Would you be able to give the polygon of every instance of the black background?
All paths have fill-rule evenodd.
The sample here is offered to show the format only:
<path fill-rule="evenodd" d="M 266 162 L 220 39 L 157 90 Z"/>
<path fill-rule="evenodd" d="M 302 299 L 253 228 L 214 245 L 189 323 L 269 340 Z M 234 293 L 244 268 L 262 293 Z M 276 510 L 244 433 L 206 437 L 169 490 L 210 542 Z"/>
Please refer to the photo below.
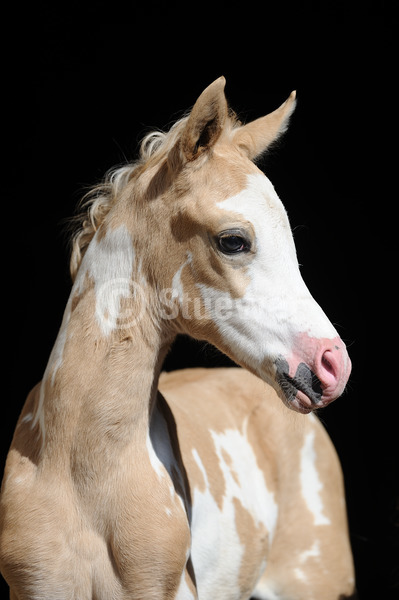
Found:
<path fill-rule="evenodd" d="M 4 300 L 3 319 L 3 345 L 10 362 L 5 368 L 1 446 L 3 462 L 26 394 L 41 377 L 58 330 L 70 288 L 68 269 L 69 246 L 64 219 L 70 217 L 87 186 L 97 182 L 109 167 L 134 158 L 140 138 L 153 128 L 166 128 L 189 108 L 206 85 L 222 74 L 227 78 L 226 94 L 231 105 L 243 120 L 251 120 L 274 109 L 296 88 L 299 101 L 288 133 L 262 164 L 288 210 L 305 281 L 348 345 L 354 369 L 346 394 L 320 414 L 340 454 L 345 476 L 350 527 L 360 599 L 399 597 L 398 468 L 396 405 L 395 273 L 389 240 L 395 240 L 395 190 L 397 111 L 397 23 L 394 17 L 394 2 L 327 2 L 199 4 L 156 3 L 98 3 L 94 6 L 36 5 L 29 13 L 22 5 L 5 16 L 3 23 L 5 47 L 2 54 L 4 155 L 2 184 Z M 182 338 L 177 342 L 165 366 L 169 369 L 197 365 L 217 366 L 229 362 L 215 350 Z"/>

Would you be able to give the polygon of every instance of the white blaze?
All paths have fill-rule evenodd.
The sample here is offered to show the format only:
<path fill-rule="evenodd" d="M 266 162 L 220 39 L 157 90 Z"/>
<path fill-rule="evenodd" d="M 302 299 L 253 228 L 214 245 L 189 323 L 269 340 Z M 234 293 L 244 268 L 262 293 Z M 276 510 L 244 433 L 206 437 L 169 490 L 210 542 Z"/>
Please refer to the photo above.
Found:
<path fill-rule="evenodd" d="M 217 307 L 217 298 L 224 297 L 224 305 L 230 309 L 222 311 L 213 310 L 213 318 L 225 340 L 234 351 L 237 360 L 248 362 L 262 375 L 262 363 L 266 357 L 286 356 L 292 349 L 293 340 L 298 333 L 307 333 L 310 337 L 325 338 L 333 338 L 338 334 L 317 303 L 313 299 L 300 274 L 294 243 L 286 212 L 271 183 L 262 173 L 248 175 L 248 183 L 246 188 L 236 195 L 218 203 L 217 208 L 242 215 L 243 220 L 251 223 L 255 231 L 255 257 L 244 269 L 249 282 L 242 298 L 233 299 L 228 292 L 223 292 L 202 284 L 197 284 L 204 300 L 210 308 Z"/>

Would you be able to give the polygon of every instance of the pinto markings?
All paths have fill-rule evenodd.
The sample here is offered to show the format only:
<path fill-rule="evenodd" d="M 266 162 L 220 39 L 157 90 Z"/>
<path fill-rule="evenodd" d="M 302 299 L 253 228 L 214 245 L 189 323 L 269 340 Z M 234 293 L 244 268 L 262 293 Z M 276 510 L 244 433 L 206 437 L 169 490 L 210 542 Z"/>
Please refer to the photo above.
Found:
<path fill-rule="evenodd" d="M 243 427 L 244 431 L 237 430 L 228 430 L 218 434 L 211 432 L 225 481 L 226 491 L 224 502 L 232 502 L 235 497 L 251 515 L 257 528 L 261 523 L 268 532 L 269 540 L 269 546 L 272 542 L 278 515 L 278 507 L 276 503 L 274 494 L 268 490 L 263 472 L 259 468 L 253 449 L 248 441 L 247 432 L 248 421 L 246 420 Z"/>
<path fill-rule="evenodd" d="M 314 525 L 330 525 L 331 521 L 323 512 L 324 508 L 320 493 L 323 488 L 323 484 L 320 479 L 315 463 L 316 459 L 316 452 L 314 447 L 315 435 L 314 431 L 310 431 L 306 436 L 301 450 L 300 473 L 301 491 L 307 507 L 312 514 L 314 521 Z"/>
<path fill-rule="evenodd" d="M 199 597 L 211 597 L 217 589 L 228 595 L 234 594 L 239 588 L 239 575 L 244 549 L 235 525 L 235 512 L 234 505 L 230 502 L 223 502 L 221 509 L 211 493 L 211 486 L 204 466 L 198 453 L 193 453 L 195 460 L 203 476 L 205 483 L 205 490 L 201 491 L 196 487 L 193 493 L 193 510 L 191 527 L 192 533 L 192 544 L 191 553 L 197 581 Z M 220 556 L 224 557 L 223 563 L 219 560 Z"/>

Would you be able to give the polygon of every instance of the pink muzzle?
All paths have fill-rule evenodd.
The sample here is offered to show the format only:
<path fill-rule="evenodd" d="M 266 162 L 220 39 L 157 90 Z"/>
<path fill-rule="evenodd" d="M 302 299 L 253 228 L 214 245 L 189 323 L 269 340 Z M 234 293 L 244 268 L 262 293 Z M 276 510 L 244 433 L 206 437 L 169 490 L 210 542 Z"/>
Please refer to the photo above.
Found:
<path fill-rule="evenodd" d="M 285 396 L 288 406 L 299 412 L 309 412 L 314 409 L 324 407 L 343 393 L 351 371 L 351 363 L 345 345 L 339 336 L 333 339 L 321 338 L 313 338 L 305 334 L 299 334 L 295 340 L 292 354 L 288 357 L 279 357 L 276 362 L 276 377 Z"/>

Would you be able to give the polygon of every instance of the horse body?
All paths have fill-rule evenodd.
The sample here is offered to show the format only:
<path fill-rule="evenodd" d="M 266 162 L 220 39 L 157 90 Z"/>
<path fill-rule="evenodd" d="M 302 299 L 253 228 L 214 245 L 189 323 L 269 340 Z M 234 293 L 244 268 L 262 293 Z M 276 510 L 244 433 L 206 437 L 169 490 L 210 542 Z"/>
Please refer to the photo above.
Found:
<path fill-rule="evenodd" d="M 293 96 L 275 112 L 245 126 L 238 125 L 228 114 L 221 78 L 203 92 L 190 114 L 164 137 L 149 140 L 144 161 L 117 171 L 92 199 L 89 215 L 77 239 L 72 260 L 75 279 L 58 336 L 41 383 L 29 395 L 16 428 L 3 479 L 0 518 L 0 566 L 15 599 L 204 598 L 217 594 L 224 598 L 332 599 L 353 593 L 353 568 L 348 539 L 341 472 L 331 444 L 311 411 L 326 405 L 342 393 L 351 367 L 343 342 L 307 289 L 300 276 L 288 220 L 273 187 L 251 161 L 285 129 L 294 104 Z M 163 360 L 177 332 L 210 341 L 248 370 L 196 370 L 159 376 Z"/>
<path fill-rule="evenodd" d="M 217 369 L 209 371 L 199 369 L 160 376 L 160 388 L 172 409 L 191 492 L 192 511 L 191 520 L 192 545 L 191 553 L 200 599 L 216 595 L 226 598 L 255 598 L 271 600 L 275 598 L 337 598 L 344 593 L 350 594 L 353 587 L 352 560 L 347 536 L 344 492 L 339 464 L 333 447 L 319 421 L 312 415 L 305 417 L 292 413 L 284 407 L 274 391 L 246 371 L 235 369 Z M 203 421 L 207 427 L 199 426 Z"/>

